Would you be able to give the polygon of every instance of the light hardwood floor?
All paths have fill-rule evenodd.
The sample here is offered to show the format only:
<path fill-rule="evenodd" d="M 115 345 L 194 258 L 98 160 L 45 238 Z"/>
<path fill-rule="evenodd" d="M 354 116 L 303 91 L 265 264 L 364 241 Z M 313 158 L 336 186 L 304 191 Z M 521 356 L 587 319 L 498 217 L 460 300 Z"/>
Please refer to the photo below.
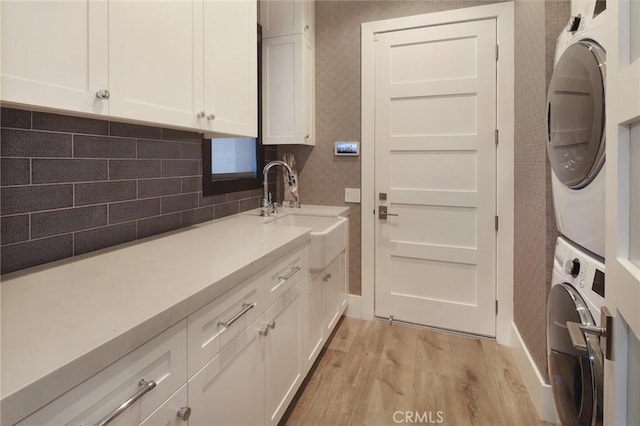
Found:
<path fill-rule="evenodd" d="M 542 425 L 515 366 L 509 349 L 501 346 L 492 340 L 468 337 L 384 322 L 344 318 L 326 349 L 321 355 L 305 386 L 301 388 L 283 423 L 290 425 L 383 425 L 406 424 L 486 425 Z"/>

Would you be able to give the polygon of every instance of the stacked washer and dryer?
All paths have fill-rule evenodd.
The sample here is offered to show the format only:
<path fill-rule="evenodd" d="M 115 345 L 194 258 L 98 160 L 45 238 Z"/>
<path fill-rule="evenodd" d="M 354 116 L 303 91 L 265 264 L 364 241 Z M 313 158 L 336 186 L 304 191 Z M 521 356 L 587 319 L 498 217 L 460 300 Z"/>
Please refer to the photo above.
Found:
<path fill-rule="evenodd" d="M 600 310 L 604 303 L 605 285 L 604 263 L 605 221 L 605 117 L 606 35 L 603 28 L 606 17 L 606 1 L 589 1 L 580 13 L 573 17 L 557 40 L 554 70 L 548 93 L 547 128 L 548 132 L 547 151 L 552 170 L 552 188 L 557 226 L 561 234 L 556 243 L 551 287 L 547 308 L 547 340 L 549 376 L 559 418 L 563 425 L 601 425 L 603 416 L 603 353 L 597 336 L 584 334 L 586 345 L 574 345 L 566 322 L 572 322 L 587 326 L 600 326 Z"/>

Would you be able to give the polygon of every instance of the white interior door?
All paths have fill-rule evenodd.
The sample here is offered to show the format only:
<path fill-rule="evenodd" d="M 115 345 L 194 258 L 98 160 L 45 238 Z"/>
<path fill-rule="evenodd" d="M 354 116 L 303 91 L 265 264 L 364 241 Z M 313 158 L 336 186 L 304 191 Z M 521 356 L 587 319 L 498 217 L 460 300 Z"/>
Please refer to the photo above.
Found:
<path fill-rule="evenodd" d="M 489 19 L 378 34 L 375 50 L 375 154 L 376 220 L 375 316 L 490 336 L 495 336 L 496 189 L 496 21 Z M 380 219 L 380 206 L 397 216 Z"/>
<path fill-rule="evenodd" d="M 607 14 L 610 45 L 607 55 L 607 123 L 606 159 L 607 163 L 606 278 L 605 301 L 615 318 L 613 333 L 613 361 L 605 361 L 605 400 L 604 425 L 640 425 L 640 329 L 640 1 L 607 2 Z"/>

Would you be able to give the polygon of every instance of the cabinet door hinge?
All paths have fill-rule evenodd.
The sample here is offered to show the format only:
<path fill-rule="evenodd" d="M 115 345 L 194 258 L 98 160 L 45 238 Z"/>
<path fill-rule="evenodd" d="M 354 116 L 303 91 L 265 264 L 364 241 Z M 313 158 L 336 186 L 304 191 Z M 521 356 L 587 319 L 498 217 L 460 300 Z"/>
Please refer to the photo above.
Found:
<path fill-rule="evenodd" d="M 496 299 L 495 304 L 495 313 L 498 314 L 498 302 Z"/>
<path fill-rule="evenodd" d="M 499 218 L 496 214 L 495 219 L 495 230 L 497 231 L 499 228 Z"/>
<path fill-rule="evenodd" d="M 495 144 L 498 145 L 499 141 L 499 130 L 497 129 L 495 129 Z"/>
<path fill-rule="evenodd" d="M 495 58 L 497 62 L 499 59 L 499 45 L 496 44 L 495 47 Z"/>

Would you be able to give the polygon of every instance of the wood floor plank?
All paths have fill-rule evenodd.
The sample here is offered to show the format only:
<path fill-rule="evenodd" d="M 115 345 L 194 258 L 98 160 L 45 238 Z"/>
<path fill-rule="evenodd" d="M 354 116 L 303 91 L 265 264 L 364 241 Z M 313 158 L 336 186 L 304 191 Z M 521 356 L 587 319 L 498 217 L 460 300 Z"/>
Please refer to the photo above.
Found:
<path fill-rule="evenodd" d="M 345 318 L 317 362 L 316 367 L 284 423 L 288 425 L 386 425 L 436 422 L 441 416 L 444 425 L 530 426 L 545 425 L 538 417 L 508 348 L 500 346 L 493 340 L 461 336 L 397 324 L 390 326 L 385 322 Z"/>

